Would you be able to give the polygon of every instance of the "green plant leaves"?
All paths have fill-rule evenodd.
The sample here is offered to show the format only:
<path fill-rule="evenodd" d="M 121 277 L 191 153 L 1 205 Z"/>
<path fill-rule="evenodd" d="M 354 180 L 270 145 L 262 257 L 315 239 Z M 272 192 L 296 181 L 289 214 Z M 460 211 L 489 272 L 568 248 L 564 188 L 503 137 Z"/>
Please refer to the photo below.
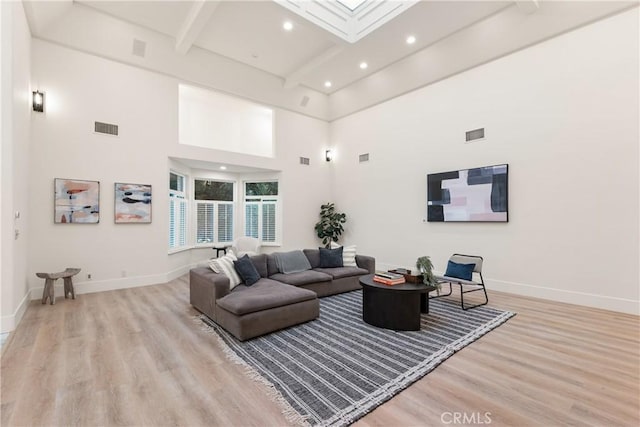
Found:
<path fill-rule="evenodd" d="M 346 214 L 342 213 L 336 212 L 334 203 L 329 203 L 321 205 L 320 216 L 320 221 L 315 224 L 314 228 L 318 237 L 326 247 L 329 247 L 331 242 L 333 241 L 337 242 L 340 235 L 343 233 L 344 229 L 343 225 L 346 221 Z"/>

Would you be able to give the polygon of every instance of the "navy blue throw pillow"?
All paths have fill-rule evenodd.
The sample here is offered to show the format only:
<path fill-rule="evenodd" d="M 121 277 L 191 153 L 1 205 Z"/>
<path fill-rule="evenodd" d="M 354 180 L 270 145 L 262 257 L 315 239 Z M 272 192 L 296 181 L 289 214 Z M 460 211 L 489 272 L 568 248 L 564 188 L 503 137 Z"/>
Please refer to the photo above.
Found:
<path fill-rule="evenodd" d="M 343 246 L 335 249 L 319 248 L 319 268 L 328 268 L 343 267 Z"/>
<path fill-rule="evenodd" d="M 234 266 L 238 274 L 242 279 L 246 286 L 250 286 L 260 280 L 260 275 L 248 255 L 245 255 L 234 262 Z"/>
<path fill-rule="evenodd" d="M 450 261 L 448 261 L 447 269 L 444 276 L 451 277 L 472 281 L 472 274 L 476 264 L 461 264 Z"/>

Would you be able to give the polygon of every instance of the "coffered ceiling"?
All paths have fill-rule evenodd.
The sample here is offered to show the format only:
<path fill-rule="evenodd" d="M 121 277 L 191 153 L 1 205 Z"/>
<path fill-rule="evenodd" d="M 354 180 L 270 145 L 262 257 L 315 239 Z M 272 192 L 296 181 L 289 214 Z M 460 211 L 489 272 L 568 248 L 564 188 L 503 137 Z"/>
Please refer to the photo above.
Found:
<path fill-rule="evenodd" d="M 637 1 L 618 2 L 614 1 L 590 2 L 539 0 L 504 1 L 426 1 L 354 0 L 174 1 L 126 1 L 63 0 L 59 1 L 25 1 L 25 9 L 34 37 L 164 73 L 230 93 L 329 120 L 337 118 L 405 92 L 437 80 L 630 7 L 637 6 Z M 135 38 L 146 48 L 143 55 L 132 55 L 131 46 Z M 371 83 L 385 76 L 385 87 L 371 89 Z M 434 58 L 435 51 L 439 60 L 452 63 L 425 63 L 424 58 Z M 402 75 L 413 62 L 417 68 L 411 76 Z M 202 70 L 196 70 L 199 64 L 204 69 L 212 69 L 211 75 L 202 75 Z M 366 96 L 358 97 L 358 87 L 367 88 Z M 441 76 L 433 76 L 430 69 L 441 69 Z M 394 75 L 394 85 L 387 81 L 389 75 Z M 451 42 L 456 39 L 466 40 L 465 44 Z M 234 79 L 245 78 L 244 85 Z M 465 56 L 474 59 L 465 63 Z M 406 42 L 412 36 L 414 43 Z"/>

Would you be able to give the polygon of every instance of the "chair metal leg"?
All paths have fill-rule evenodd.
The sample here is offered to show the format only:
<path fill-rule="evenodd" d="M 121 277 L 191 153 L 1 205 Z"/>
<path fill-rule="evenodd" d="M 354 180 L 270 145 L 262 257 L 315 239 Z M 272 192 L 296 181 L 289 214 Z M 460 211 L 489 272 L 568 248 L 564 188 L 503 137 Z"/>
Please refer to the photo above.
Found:
<path fill-rule="evenodd" d="M 488 302 L 488 298 L 484 284 L 477 286 L 481 286 L 481 288 L 467 291 L 463 291 L 463 289 L 462 284 L 458 283 L 460 285 L 461 299 L 461 306 L 463 310 L 467 310 L 481 306 L 486 305 Z M 485 298 L 485 302 L 478 304 L 470 306 L 465 307 L 464 302 L 464 294 L 472 292 L 481 291 L 481 289 L 484 293 Z"/>
<path fill-rule="evenodd" d="M 451 282 L 441 282 L 443 283 L 447 283 L 449 286 L 449 292 L 445 294 L 438 293 L 436 296 L 429 296 L 429 299 L 433 299 L 438 298 L 449 296 L 452 294 L 452 286 Z"/>

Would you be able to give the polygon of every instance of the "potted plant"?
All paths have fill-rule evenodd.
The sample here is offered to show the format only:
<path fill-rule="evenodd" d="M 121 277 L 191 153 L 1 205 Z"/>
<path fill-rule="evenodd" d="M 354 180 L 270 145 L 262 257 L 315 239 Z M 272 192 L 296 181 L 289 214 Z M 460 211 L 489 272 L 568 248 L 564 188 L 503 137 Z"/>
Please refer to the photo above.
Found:
<path fill-rule="evenodd" d="M 437 287 L 439 292 L 440 286 L 433 272 L 433 265 L 431 261 L 429 256 L 422 256 L 417 259 L 416 263 L 416 267 L 423 278 L 423 282 L 424 284 Z"/>
<path fill-rule="evenodd" d="M 334 203 L 329 203 L 321 205 L 320 218 L 321 218 L 319 222 L 315 224 L 315 230 L 317 235 L 322 241 L 326 248 L 329 248 L 332 241 L 337 242 L 344 229 L 342 224 L 346 223 L 346 214 L 342 213 L 336 212 Z"/>

